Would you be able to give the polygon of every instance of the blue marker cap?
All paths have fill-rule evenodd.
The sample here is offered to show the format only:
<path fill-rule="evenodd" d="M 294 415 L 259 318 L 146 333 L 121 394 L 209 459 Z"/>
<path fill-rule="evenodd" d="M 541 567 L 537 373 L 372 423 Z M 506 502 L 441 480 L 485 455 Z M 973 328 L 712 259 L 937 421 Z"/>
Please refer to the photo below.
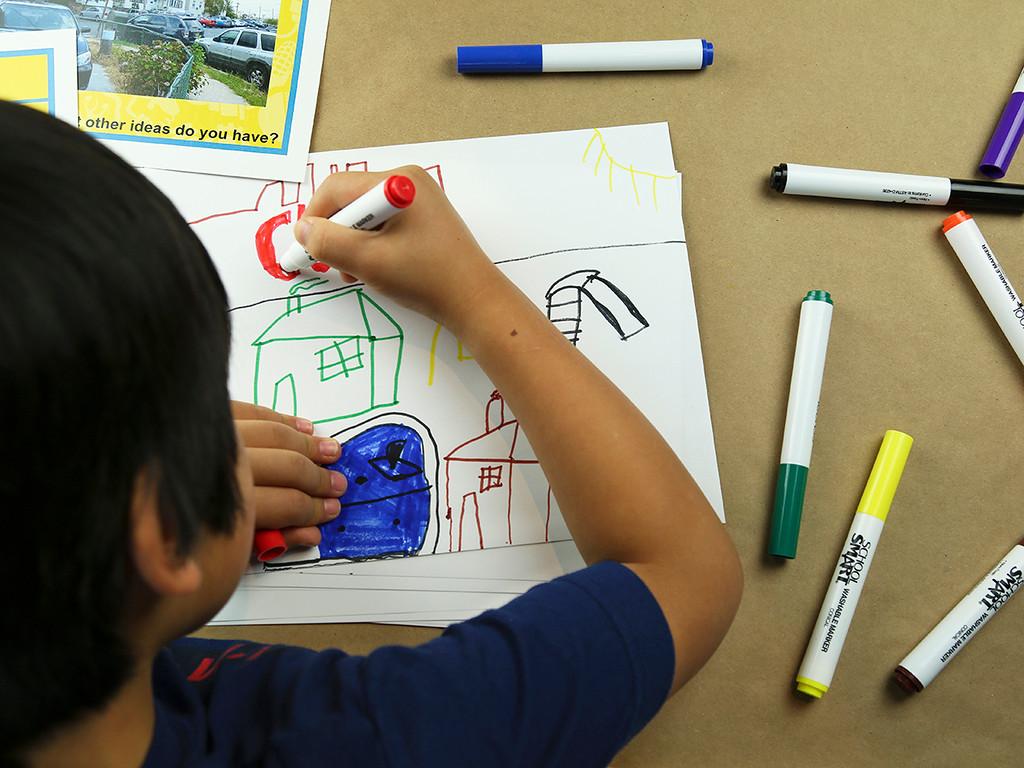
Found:
<path fill-rule="evenodd" d="M 705 68 L 713 64 L 714 56 L 714 47 L 712 43 L 706 39 L 702 39 L 703 58 L 702 59 L 702 68 Z"/>
<path fill-rule="evenodd" d="M 541 44 L 531 45 L 460 46 L 457 50 L 457 72 L 462 73 L 513 73 L 517 72 L 530 73 L 542 72 L 543 55 Z"/>

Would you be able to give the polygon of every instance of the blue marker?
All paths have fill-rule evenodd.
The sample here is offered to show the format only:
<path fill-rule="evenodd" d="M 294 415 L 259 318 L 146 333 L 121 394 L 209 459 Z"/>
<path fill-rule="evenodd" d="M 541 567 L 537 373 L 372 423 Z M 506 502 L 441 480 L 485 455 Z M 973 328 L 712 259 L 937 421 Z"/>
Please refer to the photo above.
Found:
<path fill-rule="evenodd" d="M 713 43 L 703 39 L 527 45 L 459 46 L 457 53 L 457 71 L 464 74 L 608 71 L 676 70 L 700 70 L 712 65 L 714 56 Z"/>

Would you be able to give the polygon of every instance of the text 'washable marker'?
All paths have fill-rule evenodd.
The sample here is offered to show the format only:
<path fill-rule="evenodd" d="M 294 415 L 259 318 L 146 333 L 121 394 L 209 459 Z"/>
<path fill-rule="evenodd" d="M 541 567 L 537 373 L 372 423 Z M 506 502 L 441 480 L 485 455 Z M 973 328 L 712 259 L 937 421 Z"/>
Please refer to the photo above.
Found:
<path fill-rule="evenodd" d="M 330 217 L 328 221 L 345 227 L 361 230 L 370 230 L 378 228 L 395 215 L 411 205 L 415 197 L 416 190 L 413 182 L 406 176 L 392 175 Z M 282 269 L 291 272 L 312 266 L 317 260 L 300 244 L 296 241 L 278 261 Z"/>
<path fill-rule="evenodd" d="M 945 219 L 942 226 L 943 232 L 1017 356 L 1024 364 L 1024 300 L 1012 285 L 972 216 L 962 210 Z"/>
<path fill-rule="evenodd" d="M 885 434 L 832 577 L 796 679 L 797 691 L 816 699 L 822 697 L 829 689 L 875 554 L 885 522 L 902 475 L 913 441 L 909 435 L 889 429 Z"/>
<path fill-rule="evenodd" d="M 937 676 L 981 629 L 1024 585 L 1024 540 L 1022 540 L 948 613 L 899 665 L 894 673 L 895 682 L 909 693 L 920 692 L 932 682 Z"/>
<path fill-rule="evenodd" d="M 833 310 L 833 302 L 828 291 L 810 290 L 802 300 L 780 463 L 772 519 L 769 547 L 770 555 L 793 559 L 796 554 L 805 493 Z"/>
<path fill-rule="evenodd" d="M 978 168 L 983 174 L 992 178 L 1001 178 L 1005 175 L 1024 133 L 1024 71 L 1022 71 L 1013 88 Z"/>
<path fill-rule="evenodd" d="M 535 73 L 556 72 L 687 70 L 700 70 L 712 65 L 714 57 L 714 45 L 705 39 L 552 44 L 459 46 L 457 50 L 457 72 L 467 74 Z"/>
<path fill-rule="evenodd" d="M 1020 212 L 1024 211 L 1024 185 L 1010 184 L 987 181 L 962 180 L 940 177 L 870 171 L 783 163 L 772 168 L 769 179 L 770 188 L 784 194 L 964 208 L 984 208 Z"/>

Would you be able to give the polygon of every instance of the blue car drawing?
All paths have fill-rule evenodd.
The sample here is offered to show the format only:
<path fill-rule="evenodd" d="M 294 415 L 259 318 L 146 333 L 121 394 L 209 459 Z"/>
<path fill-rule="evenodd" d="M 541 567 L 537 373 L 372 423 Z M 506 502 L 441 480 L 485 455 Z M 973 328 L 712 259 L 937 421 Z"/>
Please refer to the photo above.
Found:
<path fill-rule="evenodd" d="M 416 554 L 423 547 L 431 515 L 431 487 L 424 469 L 424 443 L 417 431 L 407 425 L 385 423 L 368 428 L 343 442 L 341 457 L 328 468 L 345 473 L 348 479 L 348 489 L 341 499 L 341 512 L 337 518 L 320 526 L 322 538 L 319 548 L 321 559 L 362 559 L 397 555 L 406 556 Z"/>

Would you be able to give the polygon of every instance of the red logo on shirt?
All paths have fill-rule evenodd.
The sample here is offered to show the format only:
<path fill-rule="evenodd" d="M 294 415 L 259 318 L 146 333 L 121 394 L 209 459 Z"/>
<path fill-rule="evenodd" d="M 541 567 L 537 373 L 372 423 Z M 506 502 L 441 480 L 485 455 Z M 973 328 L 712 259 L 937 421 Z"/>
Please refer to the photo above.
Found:
<path fill-rule="evenodd" d="M 268 645 L 261 645 L 245 648 L 251 644 L 245 643 L 235 643 L 226 648 L 217 658 L 207 657 L 203 658 L 195 669 L 188 675 L 187 680 L 191 682 L 199 682 L 205 680 L 213 675 L 224 661 L 233 661 L 238 660 L 253 661 L 267 651 L 272 646 Z"/>

